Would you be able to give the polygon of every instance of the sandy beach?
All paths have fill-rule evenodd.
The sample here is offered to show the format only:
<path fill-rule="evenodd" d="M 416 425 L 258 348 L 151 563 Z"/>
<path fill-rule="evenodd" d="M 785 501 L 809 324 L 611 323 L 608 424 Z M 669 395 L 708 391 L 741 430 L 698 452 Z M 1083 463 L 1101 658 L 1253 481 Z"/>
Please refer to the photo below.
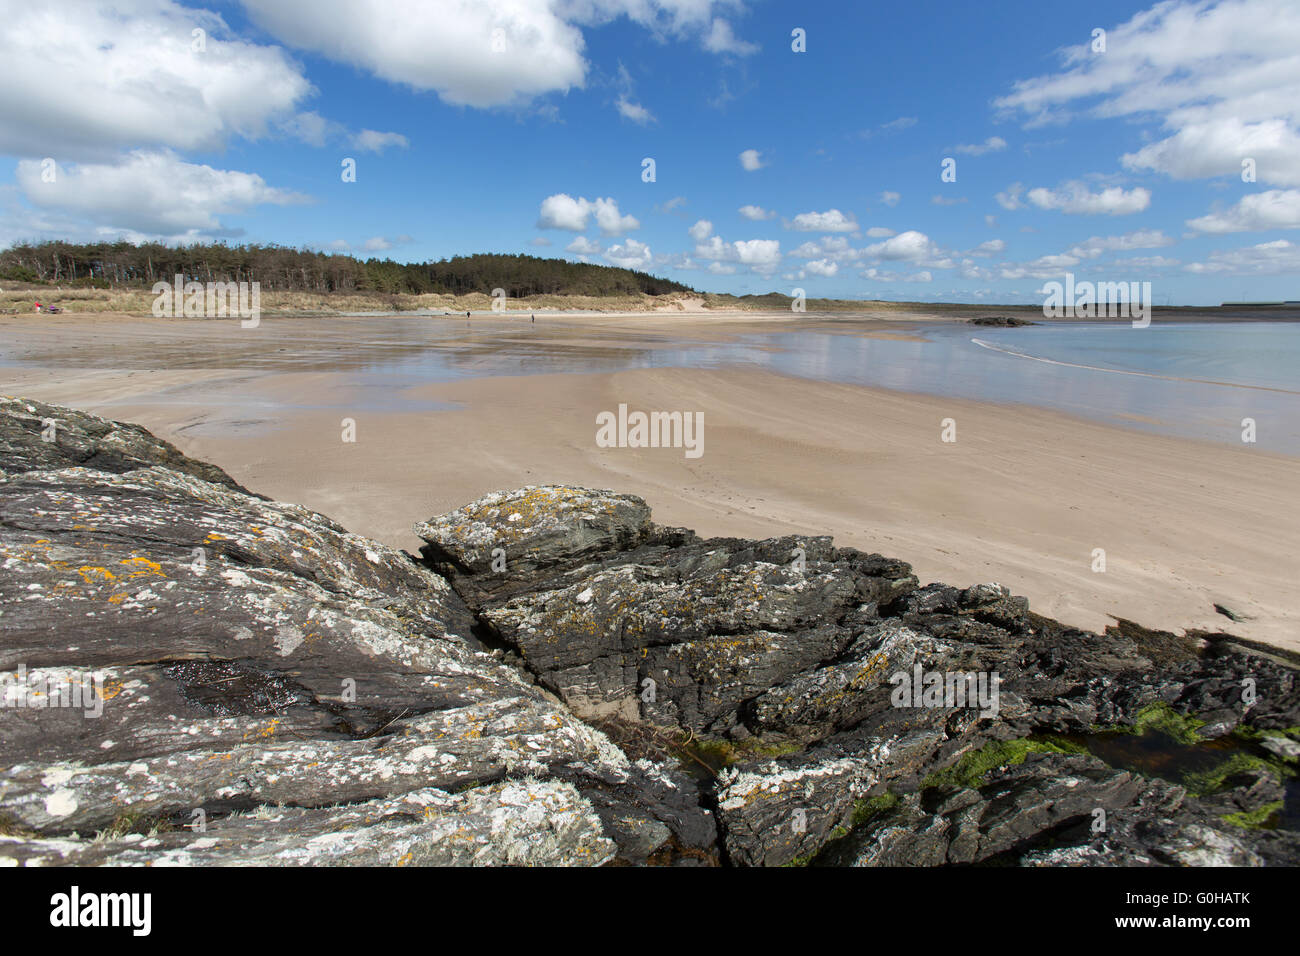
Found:
<path fill-rule="evenodd" d="M 1120 617 L 1161 629 L 1213 629 L 1300 650 L 1300 582 L 1295 573 L 1297 460 L 1265 451 L 1146 434 L 1046 411 L 797 379 L 748 368 L 647 368 L 585 373 L 564 370 L 565 355 L 590 356 L 612 349 L 654 349 L 685 341 L 719 341 L 748 331 L 789 326 L 791 316 L 743 314 L 548 317 L 544 355 L 562 370 L 409 386 L 378 401 L 357 387 L 353 369 L 367 359 L 354 344 L 368 337 L 366 320 L 279 320 L 254 340 L 234 322 L 186 322 L 105 316 L 0 319 L 0 333 L 23 364 L 0 369 L 0 389 L 143 424 L 191 455 L 213 461 L 253 490 L 324 512 L 349 528 L 411 550 L 419 544 L 409 526 L 493 490 L 529 484 L 571 483 L 641 494 L 660 523 L 691 527 L 704 535 L 832 534 L 838 543 L 911 561 L 922 581 L 999 582 L 1028 597 L 1034 610 L 1095 630 Z M 595 440 L 598 413 L 628 408 L 704 412 L 704 454 L 691 459 L 679 448 L 601 448 Z M 908 316 L 800 318 L 801 324 L 853 335 L 909 337 Z M 345 321 L 356 325 L 329 362 L 329 338 Z M 342 441 L 342 418 L 354 420 L 356 442 Z M 940 440 L 945 418 L 956 422 L 956 442 Z M 1213 610 L 1216 602 L 1246 618 L 1235 622 Z M 464 361 L 491 360 L 487 342 Z M 1105 551 L 1105 572 L 1094 571 L 1096 548 Z M 371 352 L 403 345 L 369 340 Z"/>

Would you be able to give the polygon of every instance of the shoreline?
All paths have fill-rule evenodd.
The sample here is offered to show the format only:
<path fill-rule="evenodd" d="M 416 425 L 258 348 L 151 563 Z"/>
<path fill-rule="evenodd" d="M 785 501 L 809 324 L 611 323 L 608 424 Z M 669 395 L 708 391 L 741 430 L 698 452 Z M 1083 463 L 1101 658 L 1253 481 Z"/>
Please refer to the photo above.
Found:
<path fill-rule="evenodd" d="M 912 562 L 922 580 L 970 584 L 995 580 L 1028 597 L 1035 611 L 1090 630 L 1100 630 L 1118 616 L 1158 629 L 1217 631 L 1300 650 L 1300 585 L 1291 574 L 1300 519 L 1292 505 L 1300 460 L 1276 453 L 1161 435 L 1025 405 L 1006 405 L 790 377 L 752 368 L 704 369 L 672 367 L 480 377 L 399 388 L 400 409 L 367 409 L 368 397 L 340 371 L 194 367 L 123 369 L 9 366 L 3 374 L 3 391 L 140 423 L 193 457 L 215 462 L 252 490 L 321 511 L 352 531 L 407 549 L 416 547 L 410 517 L 440 515 L 493 490 L 533 484 L 575 484 L 643 496 L 663 524 L 690 527 L 706 536 L 832 535 L 836 543 Z M 633 409 L 702 410 L 706 418 L 704 455 L 690 460 L 678 449 L 598 448 L 595 416 L 622 403 Z M 621 328 L 585 329 L 580 322 L 565 343 L 592 348 L 627 342 Z M 696 326 L 694 336 L 709 341 L 736 331 L 734 321 Z M 942 444 L 940 422 L 955 418 L 958 441 Z M 341 442 L 340 419 L 355 419 L 357 442 Z M 1106 572 L 1091 571 L 1093 548 L 1106 550 Z M 660 329 L 642 329 L 644 347 L 661 347 Z M 1213 610 L 1217 602 L 1250 619 L 1235 622 Z M 861 332 L 904 331 L 894 324 L 859 328 Z M 143 348 L 153 326 L 133 329 Z"/>

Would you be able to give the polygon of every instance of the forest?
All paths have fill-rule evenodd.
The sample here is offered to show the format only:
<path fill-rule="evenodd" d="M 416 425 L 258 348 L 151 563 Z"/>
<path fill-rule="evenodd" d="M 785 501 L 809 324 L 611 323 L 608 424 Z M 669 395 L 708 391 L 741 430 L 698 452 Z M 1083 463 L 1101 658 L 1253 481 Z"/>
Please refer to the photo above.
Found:
<path fill-rule="evenodd" d="M 188 282 L 259 282 L 262 292 L 375 292 L 397 294 L 489 294 L 501 287 L 511 299 L 539 295 L 616 296 L 642 293 L 653 295 L 695 291 L 681 283 L 624 268 L 523 255 L 477 254 L 421 263 L 401 263 L 386 258 L 361 260 L 352 256 L 276 245 L 208 243 L 174 247 L 160 243 L 134 244 L 124 241 L 84 244 L 54 241 L 38 243 L 19 243 L 0 251 L 0 280 L 100 288 L 129 287 L 150 288 L 157 281 L 172 282 L 177 274 Z"/>

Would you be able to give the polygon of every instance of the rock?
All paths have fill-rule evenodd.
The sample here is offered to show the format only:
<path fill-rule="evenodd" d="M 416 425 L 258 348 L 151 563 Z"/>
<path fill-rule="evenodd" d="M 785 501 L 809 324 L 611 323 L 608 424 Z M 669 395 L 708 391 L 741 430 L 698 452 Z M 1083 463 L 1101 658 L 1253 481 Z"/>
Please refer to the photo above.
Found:
<path fill-rule="evenodd" d="M 210 865 L 301 866 L 328 865 L 389 866 L 450 866 L 479 865 L 544 866 L 599 865 L 613 859 L 617 847 L 605 834 L 599 818 L 571 785 L 557 782 L 505 781 L 455 794 L 431 788 L 364 803 L 322 808 L 259 806 L 255 810 L 180 827 L 165 827 L 148 832 L 113 835 L 97 840 L 0 836 L 0 858 L 26 865 L 206 866 Z"/>
<path fill-rule="evenodd" d="M 990 317 L 981 317 L 968 320 L 969 324 L 978 326 L 1001 327 L 1016 327 L 1031 326 L 1039 324 L 1031 321 L 1004 316 L 992 316 Z"/>
<path fill-rule="evenodd" d="M 267 805 L 290 808 L 307 841 L 321 839 L 342 862 L 388 859 L 380 848 L 368 857 L 366 828 L 348 822 L 375 813 L 389 831 L 414 793 L 466 826 L 398 841 L 421 861 L 604 862 L 619 848 L 584 791 L 608 803 L 659 788 L 598 731 L 577 720 L 518 670 L 481 652 L 472 632 L 474 617 L 444 579 L 401 552 L 349 533 L 319 514 L 254 497 L 188 459 L 139 430 L 48 406 L 8 402 L 0 410 L 0 434 L 7 436 L 6 472 L 0 479 L 0 611 L 6 638 L 0 648 L 0 830 L 16 835 L 0 853 L 31 860 L 54 848 L 70 861 L 98 859 L 86 838 L 137 821 L 166 825 L 186 824 L 200 810 L 217 830 L 233 815 Z M 515 800 L 531 780 L 544 807 L 564 794 L 583 834 L 543 839 L 532 802 Z M 293 830 L 231 823 L 248 840 L 246 860 L 272 862 Z M 516 826 L 536 842 L 526 854 L 508 841 L 451 846 L 453 835 L 490 825 L 503 834 Z M 155 845 L 133 842 L 120 861 L 164 861 L 188 851 L 170 837 Z M 52 452 L 27 429 L 33 415 L 71 423 Z M 694 818 L 706 814 L 694 799 L 693 814 L 679 807 L 662 815 L 681 822 L 683 839 L 713 832 Z M 224 863 L 239 857 L 242 836 L 197 860 Z M 65 467 L 73 437 L 96 450 L 75 457 L 104 467 Z M 482 801 L 461 799 L 482 790 Z"/>
<path fill-rule="evenodd" d="M 1168 634 L 1122 620 L 1098 635 L 1043 618 L 1001 584 L 920 584 L 906 563 L 808 537 L 702 539 L 689 530 L 658 526 L 639 497 L 554 485 L 497 493 L 416 527 L 426 542 L 419 559 L 358 536 L 306 509 L 264 500 L 136 427 L 12 398 L 0 405 L 0 860 L 29 864 L 222 864 L 1117 865 L 1297 865 L 1300 837 L 1294 806 L 1300 691 L 1293 655 L 1224 634 Z M 46 420 L 57 420 L 53 443 L 41 439 Z"/>
<path fill-rule="evenodd" d="M 141 426 L 107 420 L 81 411 L 28 399 L 0 395 L 0 473 L 82 466 L 106 472 L 117 473 L 157 465 L 216 484 L 244 491 L 229 475 L 216 466 L 187 457 L 171 444 L 157 438 Z"/>

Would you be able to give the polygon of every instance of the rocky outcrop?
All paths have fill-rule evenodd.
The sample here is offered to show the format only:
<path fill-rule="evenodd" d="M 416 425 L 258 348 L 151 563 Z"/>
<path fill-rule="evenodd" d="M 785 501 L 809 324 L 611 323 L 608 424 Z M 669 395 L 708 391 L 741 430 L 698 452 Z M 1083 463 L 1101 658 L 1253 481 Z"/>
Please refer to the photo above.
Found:
<path fill-rule="evenodd" d="M 0 833 L 7 834 L 0 856 L 48 862 L 313 862 L 466 862 L 599 863 L 615 858 L 623 831 L 631 854 L 643 858 L 669 840 L 709 847 L 716 833 L 691 779 L 674 767 L 632 762 L 601 733 L 576 718 L 521 671 L 485 653 L 473 634 L 475 618 L 444 579 L 400 552 L 349 533 L 317 513 L 252 497 L 139 430 L 48 406 L 8 402 L 0 419 L 7 455 L 0 486 Z M 32 415 L 62 421 L 52 450 L 31 423 Z M 65 467 L 69 460 L 107 463 L 105 468 Z"/>
<path fill-rule="evenodd" d="M 358 536 L 308 510 L 263 499 L 142 430 L 58 407 L 6 398 L 0 417 L 0 859 L 29 864 L 461 864 L 1192 865 L 1300 863 L 1295 783 L 1300 719 L 1295 663 L 1283 653 L 1219 634 L 1171 635 L 1124 622 L 1096 635 L 1046 620 L 1000 585 L 922 585 L 904 562 L 835 546 L 829 538 L 711 539 L 654 524 L 645 501 L 611 492 L 555 485 L 497 493 L 416 526 L 426 544 L 419 559 Z"/>
<path fill-rule="evenodd" d="M 1170 848 L 1203 846 L 1205 862 L 1300 862 L 1293 749 L 1300 734 L 1300 695 L 1294 660 L 1221 634 L 1172 635 L 1121 621 L 1102 635 L 1084 632 L 1035 615 L 1023 600 L 997 584 L 921 586 L 905 562 L 834 546 L 829 538 L 701 539 L 688 530 L 657 527 L 634 499 L 586 488 L 538 487 L 497 494 L 416 526 L 428 565 L 446 576 L 480 619 L 482 639 L 517 653 L 521 663 L 578 716 L 603 725 L 618 724 L 625 747 L 638 726 L 648 738 L 685 740 L 678 752 L 713 769 L 709 798 L 721 828 L 723 857 L 734 865 L 1061 862 L 1183 863 L 1198 857 Z M 901 693 L 903 679 L 949 681 L 936 694 Z M 571 533 L 557 533 L 555 516 L 564 514 Z"/>

